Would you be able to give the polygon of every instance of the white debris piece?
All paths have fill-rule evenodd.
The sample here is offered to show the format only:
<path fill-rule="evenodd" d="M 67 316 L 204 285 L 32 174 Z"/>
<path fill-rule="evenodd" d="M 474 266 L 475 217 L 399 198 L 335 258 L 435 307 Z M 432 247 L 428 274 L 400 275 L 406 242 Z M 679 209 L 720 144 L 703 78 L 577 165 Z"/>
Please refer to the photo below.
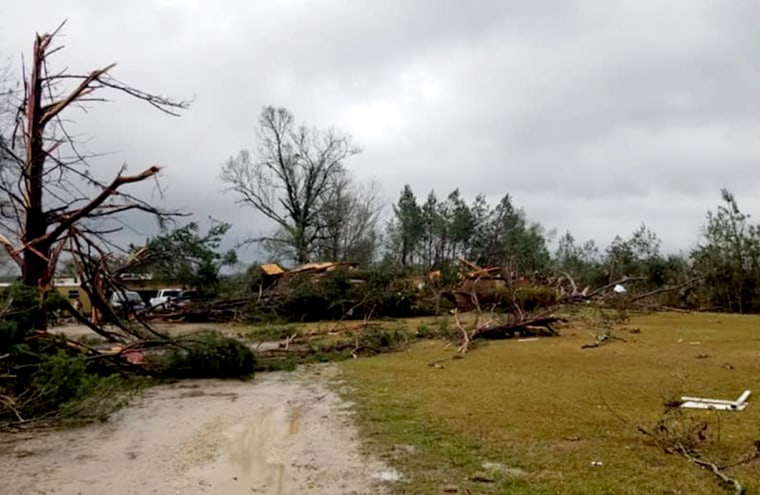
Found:
<path fill-rule="evenodd" d="M 373 475 L 373 478 L 385 482 L 395 482 L 400 481 L 402 477 L 400 473 L 393 469 L 389 469 L 378 472 Z"/>
<path fill-rule="evenodd" d="M 617 294 L 623 294 L 627 292 L 627 291 L 624 286 L 618 284 L 614 286 L 613 291 Z"/>
<path fill-rule="evenodd" d="M 748 399 L 751 394 L 751 390 L 745 390 L 736 401 L 723 400 L 717 399 L 712 399 L 693 397 L 681 397 L 682 403 L 679 407 L 683 408 L 718 410 L 735 411 L 741 411 L 746 408 Z"/>

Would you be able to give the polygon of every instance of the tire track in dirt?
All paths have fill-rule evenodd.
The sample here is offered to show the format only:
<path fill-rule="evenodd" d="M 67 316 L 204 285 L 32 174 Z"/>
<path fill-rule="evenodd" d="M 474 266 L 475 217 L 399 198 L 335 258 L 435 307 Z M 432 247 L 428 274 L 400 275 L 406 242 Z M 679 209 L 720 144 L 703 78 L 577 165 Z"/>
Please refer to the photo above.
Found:
<path fill-rule="evenodd" d="M 387 469 L 380 461 L 362 456 L 357 432 L 350 422 L 351 407 L 325 385 L 325 375 L 334 375 L 337 369 L 334 364 L 290 373 L 259 374 L 252 382 L 206 380 L 181 382 L 152 388 L 132 405 L 106 422 L 77 429 L 5 436 L 0 444 L 0 476 L 3 493 L 24 495 L 177 494 L 236 495 L 240 494 L 289 495 L 304 493 L 323 495 L 383 493 L 374 476 Z"/>

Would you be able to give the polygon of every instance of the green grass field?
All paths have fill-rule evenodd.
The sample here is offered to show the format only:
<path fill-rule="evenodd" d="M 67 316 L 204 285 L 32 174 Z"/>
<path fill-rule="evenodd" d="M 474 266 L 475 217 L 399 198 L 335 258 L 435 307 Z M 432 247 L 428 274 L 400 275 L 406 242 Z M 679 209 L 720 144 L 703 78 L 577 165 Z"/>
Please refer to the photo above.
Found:
<path fill-rule="evenodd" d="M 469 352 L 464 359 L 450 359 L 456 347 L 433 341 L 418 342 L 407 351 L 345 362 L 342 366 L 370 450 L 385 457 L 403 473 L 406 480 L 396 485 L 397 493 L 628 494 L 712 494 L 725 492 L 714 476 L 678 455 L 664 453 L 650 438 L 635 430 L 638 425 L 651 429 L 663 414 L 665 401 L 683 395 L 736 399 L 744 389 L 754 390 L 748 408 L 741 412 L 689 411 L 683 417 L 710 420 L 712 441 L 703 445 L 703 456 L 724 464 L 751 451 L 760 434 L 760 316 L 664 313 L 633 318 L 615 333 L 627 341 L 611 341 L 598 348 L 581 350 L 581 346 L 594 340 L 588 326 L 579 322 L 562 329 L 562 336 L 530 342 L 508 341 L 488 342 Z M 744 483 L 750 493 L 760 493 L 760 460 L 726 470 Z M 433 360 L 442 360 L 443 369 L 427 366 Z"/>

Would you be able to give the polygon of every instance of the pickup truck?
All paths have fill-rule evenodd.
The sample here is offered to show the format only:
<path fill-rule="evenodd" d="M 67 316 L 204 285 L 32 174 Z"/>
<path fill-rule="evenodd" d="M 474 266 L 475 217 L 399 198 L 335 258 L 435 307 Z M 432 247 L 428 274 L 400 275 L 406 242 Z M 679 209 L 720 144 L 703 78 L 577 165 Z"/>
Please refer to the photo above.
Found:
<path fill-rule="evenodd" d="M 172 302 L 180 296 L 183 290 L 177 289 L 162 289 L 158 291 L 157 295 L 149 300 L 149 304 L 150 308 L 165 308 L 168 304 Z"/>

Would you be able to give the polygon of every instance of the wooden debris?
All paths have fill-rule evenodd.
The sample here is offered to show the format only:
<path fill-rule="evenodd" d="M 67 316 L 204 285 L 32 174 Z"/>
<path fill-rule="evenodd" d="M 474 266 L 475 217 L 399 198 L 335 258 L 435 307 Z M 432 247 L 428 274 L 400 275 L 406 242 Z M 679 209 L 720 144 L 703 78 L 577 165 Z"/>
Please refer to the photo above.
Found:
<path fill-rule="evenodd" d="M 615 336 L 608 330 L 601 334 L 597 334 L 593 343 L 589 344 L 585 344 L 581 346 L 581 349 L 596 348 L 611 340 L 618 340 L 626 343 L 626 340 L 620 337 Z"/>
<path fill-rule="evenodd" d="M 559 332 L 552 326 L 556 323 L 564 320 L 547 312 L 534 315 L 521 312 L 515 314 L 499 315 L 491 315 L 488 320 L 482 322 L 482 316 L 479 312 L 475 322 L 469 330 L 464 327 L 459 316 L 460 312 L 454 310 L 455 323 L 462 336 L 461 344 L 457 352 L 464 354 L 468 351 L 472 341 L 479 339 L 499 340 L 517 337 L 556 336 Z"/>

